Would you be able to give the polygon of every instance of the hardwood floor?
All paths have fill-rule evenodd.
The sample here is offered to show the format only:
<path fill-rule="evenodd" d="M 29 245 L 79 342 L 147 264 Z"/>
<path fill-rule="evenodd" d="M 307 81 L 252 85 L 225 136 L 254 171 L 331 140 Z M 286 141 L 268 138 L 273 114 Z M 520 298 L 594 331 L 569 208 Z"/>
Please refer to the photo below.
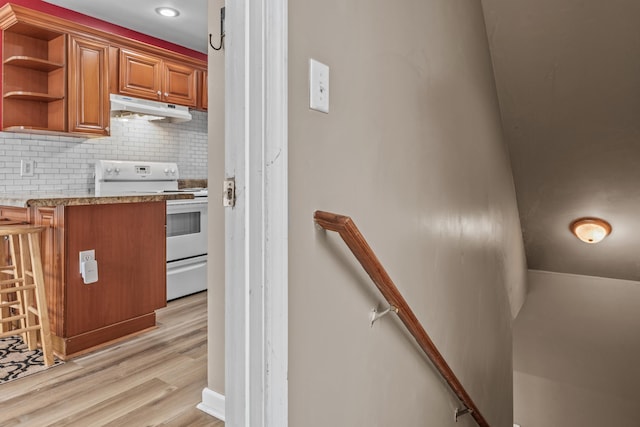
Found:
<path fill-rule="evenodd" d="M 0 385 L 0 426 L 76 426 L 80 427 L 97 426 L 185 426 L 196 427 L 200 426 L 223 427 L 224 423 L 202 412 L 195 407 L 201 401 L 201 392 L 206 385 L 207 371 L 207 336 L 206 291 L 171 302 L 157 313 L 158 328 L 92 353 L 69 360 L 64 364 L 30 376 Z"/>

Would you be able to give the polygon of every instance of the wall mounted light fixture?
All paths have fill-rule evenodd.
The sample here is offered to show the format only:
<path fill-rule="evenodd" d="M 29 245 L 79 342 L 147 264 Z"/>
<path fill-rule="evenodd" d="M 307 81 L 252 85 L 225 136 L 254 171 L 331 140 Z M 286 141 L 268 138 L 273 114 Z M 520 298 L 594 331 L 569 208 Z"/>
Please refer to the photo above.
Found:
<path fill-rule="evenodd" d="M 570 229 L 577 238 L 586 243 L 598 243 L 611 233 L 612 227 L 608 222 L 598 218 L 588 217 L 577 219 L 570 224 Z"/>

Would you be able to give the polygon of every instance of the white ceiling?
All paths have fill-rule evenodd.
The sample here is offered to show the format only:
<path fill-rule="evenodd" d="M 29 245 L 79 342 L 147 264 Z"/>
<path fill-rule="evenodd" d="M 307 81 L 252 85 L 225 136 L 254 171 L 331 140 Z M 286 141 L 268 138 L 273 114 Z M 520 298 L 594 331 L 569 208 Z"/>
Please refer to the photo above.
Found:
<path fill-rule="evenodd" d="M 56 5 L 133 30 L 207 54 L 208 33 L 207 28 L 207 0 L 111 0 L 103 1 L 71 0 L 44 0 L 48 3 Z M 165 6 L 174 8 L 180 11 L 180 15 L 175 18 L 165 18 L 155 13 L 155 8 Z"/>

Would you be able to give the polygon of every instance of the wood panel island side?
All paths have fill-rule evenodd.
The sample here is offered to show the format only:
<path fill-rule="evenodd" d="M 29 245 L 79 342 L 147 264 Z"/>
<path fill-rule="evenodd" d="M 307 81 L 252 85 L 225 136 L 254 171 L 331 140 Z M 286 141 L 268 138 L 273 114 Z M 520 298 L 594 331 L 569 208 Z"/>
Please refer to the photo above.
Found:
<path fill-rule="evenodd" d="M 166 198 L 192 198 L 189 194 L 145 195 L 113 197 L 54 197 L 48 196 L 25 198 L 0 195 L 0 224 L 15 221 L 47 226 L 42 235 L 42 255 L 49 312 L 55 352 L 60 358 L 65 359 L 88 352 L 110 343 L 155 327 L 156 323 L 155 310 L 166 306 Z M 79 251 L 94 250 L 98 266 L 98 282 L 85 284 L 80 273 Z"/>

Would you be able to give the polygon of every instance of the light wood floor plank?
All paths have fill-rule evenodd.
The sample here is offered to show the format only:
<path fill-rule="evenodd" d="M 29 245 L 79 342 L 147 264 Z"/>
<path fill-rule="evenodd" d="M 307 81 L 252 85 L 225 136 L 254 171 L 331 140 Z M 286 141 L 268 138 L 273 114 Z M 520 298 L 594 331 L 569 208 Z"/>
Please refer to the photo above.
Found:
<path fill-rule="evenodd" d="M 159 425 L 167 421 L 167 416 L 158 414 L 158 408 L 166 406 L 177 408 L 184 408 L 191 404 L 192 400 L 187 398 L 187 395 L 191 393 L 201 393 L 205 384 L 199 384 L 194 382 L 190 382 L 181 389 L 191 392 L 182 394 L 172 393 L 164 395 L 137 408 L 126 416 L 121 418 L 110 424 L 106 424 L 110 427 L 132 425 Z M 182 412 L 177 412 L 171 419 L 180 414 Z"/>
<path fill-rule="evenodd" d="M 124 393 L 118 394 L 97 403 L 90 407 L 86 407 L 79 411 L 71 415 L 59 420 L 51 425 L 53 427 L 83 427 L 95 425 L 106 425 L 111 421 L 123 417 L 140 406 L 144 405 L 176 390 L 176 388 L 165 383 L 157 379 L 153 379 L 144 383 L 140 384 Z"/>
<path fill-rule="evenodd" d="M 206 292 L 171 302 L 157 313 L 157 328 L 133 338 L 71 360 L 60 366 L 0 386 L 0 426 L 66 426 L 149 426 L 196 427 L 200 426 L 223 427 L 224 423 L 195 408 L 201 399 L 201 393 L 206 384 L 207 371 Z"/>

